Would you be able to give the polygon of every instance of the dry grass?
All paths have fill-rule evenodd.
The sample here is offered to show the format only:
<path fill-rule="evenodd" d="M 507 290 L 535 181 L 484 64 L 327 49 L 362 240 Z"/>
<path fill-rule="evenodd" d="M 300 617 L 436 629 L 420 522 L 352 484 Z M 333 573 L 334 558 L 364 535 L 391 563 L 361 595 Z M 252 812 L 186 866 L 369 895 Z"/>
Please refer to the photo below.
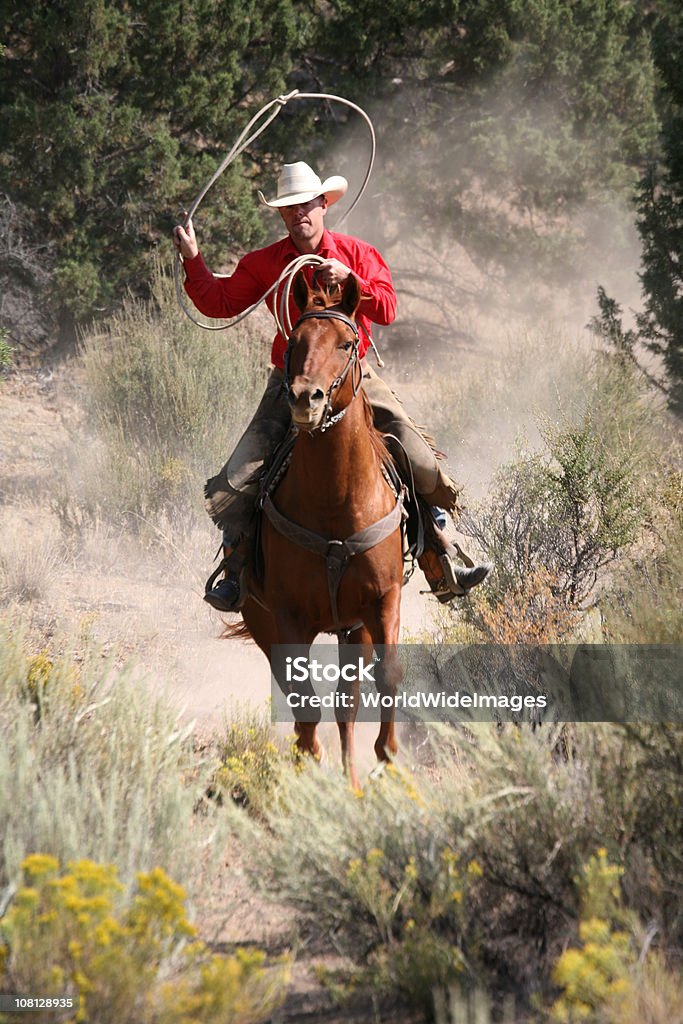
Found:
<path fill-rule="evenodd" d="M 130 300 L 108 321 L 101 332 L 83 337 L 80 361 L 85 374 L 85 422 L 77 429 L 72 445 L 63 452 L 52 495 L 52 507 L 66 531 L 80 533 L 98 524 L 111 523 L 119 530 L 136 533 L 163 514 L 172 521 L 175 533 L 186 533 L 204 516 L 202 494 L 205 480 L 219 470 L 255 409 L 263 389 L 268 353 L 267 334 L 250 325 L 241 326 L 238 332 L 204 333 L 179 314 L 168 272 L 158 265 L 154 282 L 155 300 L 149 303 Z"/>
<path fill-rule="evenodd" d="M 437 365 L 430 368 L 428 387 L 418 415 L 447 453 L 455 477 L 478 488 L 514 452 L 517 440 L 524 436 L 534 445 L 539 439 L 538 422 L 549 416 L 553 421 L 560 410 L 582 403 L 583 382 L 590 369 L 592 355 L 584 340 L 569 337 L 554 325 L 526 327 L 522 324 L 499 339 L 483 361 L 475 356 L 461 356 L 446 367 Z"/>
<path fill-rule="evenodd" d="M 613 1008 L 608 1008 L 606 1017 L 609 1024 L 670 1024 L 683 1020 L 683 980 L 680 973 L 670 969 L 661 955 L 655 954 L 647 959 L 646 963 L 639 969 L 628 999 Z"/>
<path fill-rule="evenodd" d="M 0 602 L 5 603 L 13 602 L 24 603 L 48 599 L 64 559 L 64 550 L 59 536 L 54 536 L 53 531 L 47 532 L 38 527 L 33 534 L 27 530 L 18 530 L 11 525 L 6 517 L 2 546 L 0 553 Z"/>

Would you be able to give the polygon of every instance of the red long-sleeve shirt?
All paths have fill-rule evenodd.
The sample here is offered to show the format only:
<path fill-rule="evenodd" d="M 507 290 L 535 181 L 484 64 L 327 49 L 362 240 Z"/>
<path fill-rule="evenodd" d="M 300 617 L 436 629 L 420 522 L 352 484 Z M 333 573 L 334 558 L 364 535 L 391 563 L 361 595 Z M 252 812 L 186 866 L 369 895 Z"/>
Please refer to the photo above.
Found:
<path fill-rule="evenodd" d="M 192 260 L 184 259 L 185 289 L 197 308 L 207 316 L 221 318 L 236 316 L 258 300 L 273 284 L 287 265 L 301 254 L 287 235 L 280 241 L 245 255 L 229 277 L 215 277 L 207 268 L 200 253 Z M 370 345 L 363 331 L 370 335 L 370 321 L 386 326 L 394 320 L 396 312 L 396 297 L 389 269 L 377 250 L 361 240 L 325 230 L 316 254 L 325 259 L 336 258 L 349 267 L 360 282 L 362 298 L 356 319 L 360 327 L 360 355 L 364 355 Z M 273 341 L 271 359 L 273 365 L 283 368 L 287 341 L 278 330 Z M 293 324 L 299 316 L 292 297 L 290 301 L 290 316 Z M 274 300 L 272 295 L 266 301 L 272 313 Z M 310 280 L 315 268 L 311 267 L 305 269 Z"/>

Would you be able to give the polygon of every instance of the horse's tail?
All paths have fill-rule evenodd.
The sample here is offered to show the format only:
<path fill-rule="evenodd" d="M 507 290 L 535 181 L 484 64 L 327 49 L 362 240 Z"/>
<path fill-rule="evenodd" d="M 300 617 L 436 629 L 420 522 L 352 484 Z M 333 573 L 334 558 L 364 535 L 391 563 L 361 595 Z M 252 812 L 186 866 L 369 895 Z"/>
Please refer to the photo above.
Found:
<path fill-rule="evenodd" d="M 225 622 L 223 631 L 220 636 L 220 639 L 253 639 L 252 633 L 242 618 L 237 623 L 229 623 Z"/>

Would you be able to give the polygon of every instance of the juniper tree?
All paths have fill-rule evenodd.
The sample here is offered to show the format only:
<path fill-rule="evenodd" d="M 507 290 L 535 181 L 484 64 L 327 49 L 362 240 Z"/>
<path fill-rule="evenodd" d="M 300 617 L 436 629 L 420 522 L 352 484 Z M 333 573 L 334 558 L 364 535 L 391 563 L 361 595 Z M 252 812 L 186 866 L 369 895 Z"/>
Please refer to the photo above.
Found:
<path fill-rule="evenodd" d="M 0 0 L 0 26 L 5 46 L 0 59 L 0 187 L 24 212 L 32 237 L 55 244 L 53 288 L 59 300 L 78 317 L 108 305 L 130 287 L 137 289 L 146 273 L 146 256 L 168 233 L 180 203 L 188 203 L 211 174 L 258 101 L 281 92 L 299 41 L 305 38 L 304 14 L 294 0 L 149 0 L 61 0 L 54 2 Z M 261 230 L 246 165 L 225 174 L 203 216 L 206 242 L 221 235 L 223 256 L 227 235 L 246 245 L 259 239 Z"/>
<path fill-rule="evenodd" d="M 666 4 L 653 32 L 653 50 L 660 77 L 660 101 L 662 108 L 662 157 L 659 163 L 652 166 L 641 182 L 639 193 L 639 228 L 643 244 L 642 271 L 641 277 L 645 296 L 645 312 L 640 318 L 639 325 L 651 349 L 662 355 L 669 378 L 671 406 L 683 413 L 683 15 L 678 4 Z"/>

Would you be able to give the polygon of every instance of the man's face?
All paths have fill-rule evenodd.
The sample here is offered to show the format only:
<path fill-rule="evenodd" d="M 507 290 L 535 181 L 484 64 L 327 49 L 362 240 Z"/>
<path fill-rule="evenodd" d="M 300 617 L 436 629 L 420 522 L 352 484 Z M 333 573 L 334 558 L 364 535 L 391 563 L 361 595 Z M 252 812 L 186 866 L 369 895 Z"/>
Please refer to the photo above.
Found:
<path fill-rule="evenodd" d="M 316 247 L 320 241 L 324 228 L 324 218 L 327 207 L 327 198 L 323 195 L 304 203 L 280 208 L 280 213 L 289 234 L 297 248 L 302 250 Z"/>

